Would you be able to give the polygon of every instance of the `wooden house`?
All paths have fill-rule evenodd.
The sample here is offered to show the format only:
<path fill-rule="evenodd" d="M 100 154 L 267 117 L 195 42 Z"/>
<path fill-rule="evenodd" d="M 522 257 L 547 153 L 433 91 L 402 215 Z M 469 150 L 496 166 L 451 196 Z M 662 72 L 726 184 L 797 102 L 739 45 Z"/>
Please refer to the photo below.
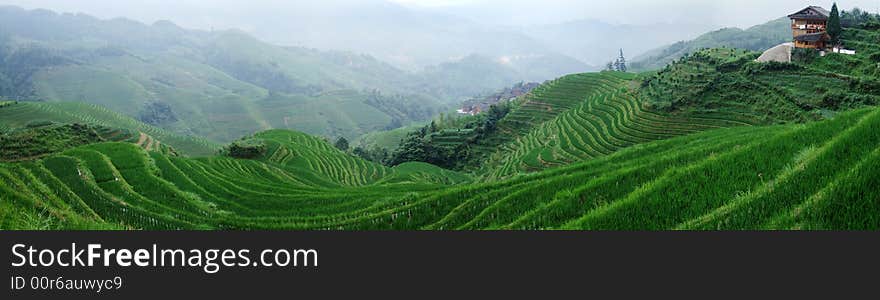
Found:
<path fill-rule="evenodd" d="M 800 48 L 809 48 L 823 50 L 827 49 L 830 37 L 827 33 L 827 25 L 830 12 L 821 7 L 815 6 L 809 6 L 809 7 L 788 16 L 792 21 L 791 25 L 795 47 Z"/>

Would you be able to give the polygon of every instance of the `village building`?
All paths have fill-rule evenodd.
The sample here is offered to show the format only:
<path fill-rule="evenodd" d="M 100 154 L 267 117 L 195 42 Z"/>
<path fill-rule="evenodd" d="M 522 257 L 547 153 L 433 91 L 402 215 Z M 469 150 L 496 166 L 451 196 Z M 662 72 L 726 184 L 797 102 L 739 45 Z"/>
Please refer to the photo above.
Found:
<path fill-rule="evenodd" d="M 478 97 L 467 100 L 463 103 L 461 108 L 457 110 L 457 113 L 463 115 L 476 115 L 488 110 L 493 105 L 513 100 L 528 93 L 539 86 L 539 83 L 530 82 L 530 83 L 521 82 L 511 87 L 509 87 L 496 93 L 482 97 Z"/>
<path fill-rule="evenodd" d="M 797 48 L 806 48 L 811 49 L 824 50 L 828 48 L 828 44 L 831 39 L 827 32 L 827 28 L 830 12 L 821 7 L 815 6 L 809 6 L 809 7 L 788 16 L 792 21 L 791 27 L 793 32 L 794 46 Z"/>

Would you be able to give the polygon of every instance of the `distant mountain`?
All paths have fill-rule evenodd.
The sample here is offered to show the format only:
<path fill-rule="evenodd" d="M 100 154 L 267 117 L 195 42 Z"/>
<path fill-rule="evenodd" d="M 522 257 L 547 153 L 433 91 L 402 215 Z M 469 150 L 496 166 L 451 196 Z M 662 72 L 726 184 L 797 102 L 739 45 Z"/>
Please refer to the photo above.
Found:
<path fill-rule="evenodd" d="M 504 9 L 505 4 L 488 5 L 478 8 L 482 13 L 476 15 L 450 8 L 425 8 L 403 5 L 384 0 L 327 0 L 318 5 L 303 5 L 294 10 L 288 5 L 262 5 L 239 11 L 225 13 L 220 23 L 233 25 L 274 44 L 299 46 L 367 53 L 400 68 L 415 71 L 425 67 L 452 61 L 473 54 L 494 58 L 543 55 L 568 56 L 592 66 L 601 66 L 616 55 L 618 48 L 624 48 L 628 54 L 636 55 L 665 44 L 691 39 L 718 26 L 700 23 L 617 25 L 595 20 L 577 20 L 548 25 L 508 26 L 495 24 L 484 15 L 502 18 L 509 12 Z M 468 6 L 471 11 L 477 8 Z"/>
<path fill-rule="evenodd" d="M 690 39 L 713 28 L 711 24 L 657 24 L 635 25 L 616 25 L 594 20 L 577 20 L 558 24 L 529 27 L 524 29 L 527 35 L 539 41 L 554 50 L 577 59 L 591 65 L 602 66 L 617 56 L 618 50 L 622 48 L 627 55 L 635 56 L 650 50 L 660 45 L 668 44 L 676 41 Z"/>
<path fill-rule="evenodd" d="M 546 80 L 571 72 L 587 71 L 588 67 L 574 59 L 556 54 L 499 57 L 476 55 L 444 64 L 420 72 L 404 71 L 371 56 L 339 51 L 325 51 L 299 47 L 280 47 L 263 42 L 241 31 L 209 31 L 187 30 L 165 20 L 148 25 L 124 19 L 102 20 L 81 14 L 59 14 L 46 10 L 29 11 L 14 7 L 0 7 L 0 96 L 14 99 L 52 101 L 76 101 L 97 104 L 133 117 L 147 116 L 142 120 L 178 133 L 202 136 L 218 142 L 227 142 L 260 130 L 275 128 L 287 128 L 330 137 L 343 136 L 351 138 L 376 130 L 394 128 L 414 122 L 427 120 L 437 113 L 450 109 L 466 98 L 524 81 Z M 150 115 L 149 110 L 162 106 L 163 114 L 177 116 L 172 118 Z"/>
<path fill-rule="evenodd" d="M 303 46 L 324 49 L 334 49 L 369 54 L 403 69 L 417 71 L 424 67 L 452 61 L 473 54 L 491 57 L 541 55 L 556 53 L 553 49 L 516 29 L 484 25 L 469 19 L 435 11 L 414 9 L 383 0 L 323 0 L 321 5 L 304 5 L 296 10 L 268 11 L 270 7 L 259 7 L 232 14 L 223 22 L 235 24 L 253 34 L 274 44 Z M 277 9 L 285 9 L 283 4 Z"/>
<path fill-rule="evenodd" d="M 737 28 L 726 28 L 710 32 L 690 41 L 681 41 L 671 45 L 655 49 L 632 59 L 631 69 L 637 71 L 656 70 L 664 67 L 672 61 L 681 57 L 688 53 L 693 53 L 705 48 L 718 48 L 722 47 L 737 48 L 755 51 L 763 51 L 790 40 L 791 36 L 790 21 L 786 18 L 782 18 L 744 30 Z"/>
<path fill-rule="evenodd" d="M 420 75 L 423 83 L 420 89 L 432 95 L 442 95 L 463 101 L 477 95 L 485 94 L 510 85 L 514 82 L 531 81 L 543 81 L 563 76 L 567 74 L 594 71 L 595 67 L 589 66 L 569 57 L 558 55 L 517 56 L 496 58 L 480 55 L 471 55 L 459 60 L 426 68 Z M 491 90 L 486 90 L 485 86 L 497 86 L 498 88 Z"/>

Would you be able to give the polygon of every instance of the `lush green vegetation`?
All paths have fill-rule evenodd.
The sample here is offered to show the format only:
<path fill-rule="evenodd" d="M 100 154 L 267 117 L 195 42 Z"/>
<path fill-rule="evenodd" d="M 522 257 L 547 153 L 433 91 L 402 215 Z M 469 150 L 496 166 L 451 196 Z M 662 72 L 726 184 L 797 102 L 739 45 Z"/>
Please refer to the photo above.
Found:
<path fill-rule="evenodd" d="M 870 94 L 876 94 L 878 90 L 878 86 L 874 82 L 880 78 L 880 68 L 877 67 L 880 62 L 880 26 L 876 29 L 870 29 L 847 28 L 843 31 L 842 38 L 842 42 L 845 48 L 856 50 L 856 55 L 845 55 L 832 53 L 822 59 L 814 59 L 809 62 L 809 67 L 814 69 L 832 73 L 846 75 L 845 77 L 856 84 L 858 88 Z"/>
<path fill-rule="evenodd" d="M 742 121 L 755 124 L 769 124 L 794 121 L 800 122 L 821 119 L 831 112 L 880 103 L 880 89 L 876 89 L 878 81 L 873 77 L 843 75 L 835 66 L 839 60 L 850 60 L 852 68 L 845 72 L 852 73 L 868 69 L 873 63 L 860 59 L 865 53 L 852 57 L 833 53 L 818 60 L 818 54 L 804 54 L 816 56 L 794 64 L 780 63 L 759 63 L 753 61 L 759 53 L 742 50 L 726 49 L 709 49 L 686 56 L 653 75 L 648 76 L 642 83 L 642 94 L 650 107 L 662 111 L 695 114 L 711 113 L 733 116 Z M 858 34 L 859 30 L 846 30 L 849 35 Z M 855 45 L 858 41 L 849 41 Z"/>
<path fill-rule="evenodd" d="M 240 160 L 218 157 L 192 159 L 147 152 L 129 143 L 108 143 L 82 146 L 37 161 L 0 165 L 0 187 L 4 200 L 4 228 L 62 228 L 213 229 L 245 228 L 288 229 L 769 229 L 805 228 L 826 229 L 880 229 L 876 189 L 880 160 L 880 109 L 865 109 L 837 115 L 834 119 L 804 124 L 761 127 L 746 126 L 708 131 L 630 147 L 608 155 L 528 175 L 480 183 L 471 182 L 467 176 L 425 164 L 404 164 L 391 169 L 347 155 L 323 140 L 290 131 L 270 131 L 256 135 L 267 142 L 271 151 L 259 160 Z"/>
<path fill-rule="evenodd" d="M 853 28 L 875 30 L 880 29 L 880 15 L 875 14 L 858 8 L 853 8 L 852 10 L 846 11 L 842 11 L 840 14 L 840 22 L 842 27 L 847 28 Z"/>
<path fill-rule="evenodd" d="M 817 94 L 815 84 L 827 85 L 829 92 L 856 93 L 871 86 L 869 77 L 834 76 L 820 67 L 837 56 L 826 56 L 806 65 L 753 64 L 751 52 L 720 49 L 694 54 L 660 73 L 641 76 L 613 72 L 571 75 L 545 84 L 492 114 L 450 119 L 424 127 L 422 140 L 443 141 L 443 137 L 482 135 L 472 141 L 447 139 L 447 148 L 467 144 L 473 149 L 486 145 L 477 178 L 425 163 L 409 162 L 389 167 L 357 157 L 316 136 L 284 130 L 264 131 L 252 137 L 265 147 L 265 153 L 246 160 L 223 157 L 184 158 L 149 151 L 130 143 L 104 143 L 85 145 L 31 161 L 0 164 L 4 228 L 245 229 L 785 229 L 880 229 L 876 191 L 880 140 L 880 110 L 872 107 L 816 116 L 811 109 L 765 97 L 762 89 L 738 89 L 741 95 L 726 94 L 700 98 L 720 104 L 760 97 L 753 106 L 780 109 L 779 116 L 800 114 L 826 120 L 769 118 L 752 110 L 739 110 L 693 101 L 664 106 L 655 104 L 664 99 L 689 99 L 668 88 L 668 98 L 654 98 L 672 83 L 682 84 L 681 89 L 712 85 L 699 80 L 701 76 L 719 78 L 735 75 L 752 81 L 771 80 L 792 93 Z M 862 104 L 838 106 L 840 112 Z M 787 125 L 748 126 L 781 122 Z"/>
<path fill-rule="evenodd" d="M 877 80 L 869 72 L 877 70 L 871 59 L 873 46 L 862 46 L 856 56 L 833 54 L 820 58 L 816 51 L 803 51 L 811 58 L 792 64 L 754 62 L 760 53 L 729 48 L 706 49 L 685 56 L 658 72 L 639 75 L 610 72 L 566 76 L 542 85 L 530 93 L 512 102 L 496 107 L 483 114 L 450 122 L 436 122 L 410 133 L 388 163 L 392 165 L 408 161 L 428 162 L 442 167 L 475 172 L 489 179 L 507 177 L 523 172 L 537 171 L 610 154 L 627 147 L 651 141 L 722 127 L 814 121 L 829 117 L 838 112 L 880 103 L 880 91 Z M 844 34 L 844 41 L 851 45 L 861 45 L 876 38 L 876 32 L 849 28 Z M 838 71 L 837 60 L 849 59 L 846 72 Z"/>
<path fill-rule="evenodd" d="M 781 18 L 776 20 L 744 30 L 736 28 L 727 28 L 707 33 L 691 41 L 683 41 L 651 51 L 634 58 L 630 69 L 637 71 L 647 71 L 661 69 L 670 63 L 686 55 L 707 48 L 734 48 L 755 51 L 763 51 L 780 44 L 791 40 L 791 24 L 789 18 Z"/>
<path fill-rule="evenodd" d="M 520 61 L 505 64 L 492 57 L 475 56 L 414 72 L 396 68 L 367 55 L 293 47 L 281 47 L 268 44 L 242 32 L 233 30 L 212 32 L 183 29 L 167 21 L 148 25 L 122 19 L 107 20 L 41 11 L 29 11 L 9 6 L 0 8 L 0 84 L 0 96 L 18 100 L 35 100 L 53 102 L 73 101 L 96 104 L 178 134 L 199 136 L 215 142 L 227 143 L 255 132 L 270 129 L 290 129 L 333 138 L 343 136 L 350 140 L 371 132 L 402 127 L 418 122 L 425 122 L 469 97 L 488 92 L 525 80 L 545 80 L 561 75 L 560 70 L 580 71 L 589 68 L 572 59 L 544 56 L 527 65 Z"/>
<path fill-rule="evenodd" d="M 355 125 L 370 128 L 428 112 L 408 109 L 404 98 L 349 88 L 329 91 L 285 67 L 293 61 L 315 56 L 280 54 L 277 48 L 241 47 L 243 35 L 224 36 L 215 47 L 240 47 L 206 58 L 237 81 L 262 99 L 243 106 L 225 91 L 212 99 L 210 110 L 244 112 L 284 124 L 259 124 L 260 128 L 291 128 L 293 120 L 283 117 L 289 107 L 307 107 L 296 120 L 321 128 L 323 137 L 282 129 L 267 130 L 245 136 L 223 148 L 202 140 L 176 135 L 92 104 L 0 101 L 0 153 L 9 156 L 0 163 L 0 229 L 217 229 L 382 230 L 583 229 L 599 230 L 880 229 L 880 108 L 873 107 L 880 101 L 878 34 L 861 15 L 841 15 L 841 23 L 858 22 L 840 34 L 845 47 L 857 50 L 857 55 L 799 53 L 796 63 L 756 63 L 757 52 L 727 48 L 704 49 L 684 56 L 660 71 L 641 74 L 610 72 L 568 75 L 548 82 L 511 101 L 505 101 L 476 116 L 442 117 L 406 135 L 396 153 L 383 152 L 378 144 L 395 143 L 380 135 L 350 143 L 345 129 Z M 146 119 L 161 124 L 182 117 L 170 101 L 153 102 Z M 113 89 L 89 91 L 57 83 L 46 86 L 34 85 L 35 92 L 49 88 L 84 93 L 114 93 Z M 370 122 L 351 117 L 347 111 L 365 114 L 371 108 L 378 112 Z M 136 81 L 97 72 L 88 76 L 131 83 Z M 259 119 L 213 118 L 230 126 Z M 49 60 L 57 70 L 84 66 Z M 150 95 L 149 89 L 120 92 L 132 97 Z M 314 103 L 297 99 L 316 98 L 349 100 Z M 190 156 L 177 156 L 165 143 Z M 371 101 L 358 101 L 361 94 L 369 94 Z M 119 52 L 106 49 L 100 53 L 116 56 Z M 182 77 L 169 83 L 186 82 Z"/>
<path fill-rule="evenodd" d="M 75 147 L 90 144 L 112 141 L 128 142 L 135 143 L 151 151 L 157 151 L 171 155 L 176 155 L 175 151 L 170 147 L 139 139 L 146 136 L 122 129 L 115 129 L 101 126 L 78 124 L 56 124 L 46 121 L 32 121 L 24 128 L 11 130 L 0 135 L 0 161 L 12 161 L 31 160 Z"/>
<path fill-rule="evenodd" d="M 465 169 L 480 158 L 481 152 L 472 150 L 491 137 L 498 134 L 499 122 L 507 117 L 511 110 L 511 103 L 500 103 L 491 106 L 488 111 L 475 117 L 454 119 L 446 124 L 441 120 L 440 125 L 436 122 L 432 122 L 428 125 L 408 134 L 401 144 L 388 160 L 386 164 L 395 165 L 407 162 L 416 161 L 425 162 L 451 169 Z"/>
<path fill-rule="evenodd" d="M 352 141 L 352 145 L 357 149 L 359 149 L 371 151 L 375 149 L 389 151 L 398 148 L 403 140 L 411 133 L 424 126 L 424 124 L 415 124 L 413 125 L 407 126 L 391 130 L 373 132 L 363 135 Z"/>
<path fill-rule="evenodd" d="M 667 65 L 687 55 L 709 48 L 732 48 L 755 51 L 764 51 L 782 43 L 791 41 L 790 19 L 785 17 L 744 30 L 736 28 L 727 28 L 707 33 L 691 41 L 683 41 L 653 50 L 634 58 L 630 69 L 636 71 L 649 71 L 662 69 Z M 880 29 L 880 16 L 857 8 L 846 11 L 841 11 L 839 20 L 840 28 L 853 29 L 876 30 Z M 846 40 L 845 36 L 841 38 Z"/>
<path fill-rule="evenodd" d="M 717 128 L 750 125 L 734 115 L 710 114 L 699 114 L 677 115 L 660 113 L 643 106 L 637 91 L 632 89 L 629 83 L 636 76 L 619 73 L 605 73 L 566 78 L 557 81 L 552 93 L 530 95 L 528 108 L 540 107 L 537 103 L 550 103 L 554 100 L 570 99 L 575 105 L 540 125 L 524 127 L 532 129 L 495 151 L 488 161 L 481 165 L 488 178 L 503 178 L 523 172 L 535 171 L 607 155 L 631 146 L 648 142 Z M 590 90 L 585 91 L 580 88 L 591 86 L 590 81 L 595 81 Z"/>
<path fill-rule="evenodd" d="M 474 177 L 425 163 L 407 162 L 391 168 L 353 155 L 322 138 L 286 130 L 269 130 L 252 136 L 261 149 L 246 160 L 217 156 L 197 158 L 175 157 L 130 143 L 102 143 L 79 146 L 35 160 L 0 164 L 3 228 L 252 229 L 803 229 L 880 229 L 875 191 L 880 144 L 880 109 L 860 108 L 865 102 L 833 106 L 825 100 L 792 104 L 787 97 L 765 98 L 765 88 L 736 89 L 740 95 L 701 93 L 685 96 L 678 90 L 722 92 L 711 84 L 731 75 L 754 82 L 773 80 L 775 89 L 789 92 L 792 98 L 821 95 L 815 86 L 826 87 L 826 92 L 870 96 L 871 78 L 836 74 L 821 67 L 837 56 L 819 58 L 809 64 L 754 64 L 752 52 L 718 48 L 694 54 L 658 73 L 640 76 L 613 72 L 570 75 L 537 87 L 533 92 L 487 114 L 436 122 L 420 130 L 419 139 L 433 141 L 425 145 L 457 149 L 464 144 L 484 155 Z M 52 104 L 11 104 L 1 109 L 29 109 L 39 112 Z M 22 114 L 8 113 L 7 124 L 24 123 Z M 734 105 L 744 99 L 756 99 L 753 105 Z M 832 113 L 816 114 L 814 109 L 813 104 Z M 756 108 L 776 109 L 771 115 Z M 748 126 L 782 122 L 786 125 Z"/>
<path fill-rule="evenodd" d="M 0 127 L 12 129 L 25 127 L 35 120 L 40 120 L 63 124 L 70 124 L 74 123 L 95 125 L 108 128 L 112 128 L 133 133 L 142 133 L 145 139 L 139 142 L 149 149 L 151 144 L 154 149 L 164 148 L 157 141 L 164 143 L 184 155 L 198 156 L 213 155 L 220 148 L 218 145 L 201 138 L 179 135 L 138 121 L 126 116 L 96 105 L 72 102 L 51 103 L 33 102 L 8 102 L 0 107 Z M 138 141 L 139 137 L 135 134 L 134 141 Z"/>
<path fill-rule="evenodd" d="M 251 159 L 260 157 L 266 154 L 268 150 L 267 147 L 266 142 L 261 139 L 249 137 L 235 141 L 221 150 L 221 154 L 234 158 Z"/>

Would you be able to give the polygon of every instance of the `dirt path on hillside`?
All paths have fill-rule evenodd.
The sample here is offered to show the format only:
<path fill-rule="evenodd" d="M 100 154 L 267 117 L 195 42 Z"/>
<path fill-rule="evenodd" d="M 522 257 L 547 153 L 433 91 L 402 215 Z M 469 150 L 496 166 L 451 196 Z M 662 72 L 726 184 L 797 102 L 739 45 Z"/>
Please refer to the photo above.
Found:
<path fill-rule="evenodd" d="M 149 144 L 146 148 L 147 151 L 159 151 L 160 146 L 160 142 L 156 139 L 151 137 L 151 140 Z"/>
<path fill-rule="evenodd" d="M 142 132 L 139 132 L 139 138 L 136 144 L 137 146 L 141 147 L 145 146 L 143 145 L 147 139 L 147 135 Z"/>

